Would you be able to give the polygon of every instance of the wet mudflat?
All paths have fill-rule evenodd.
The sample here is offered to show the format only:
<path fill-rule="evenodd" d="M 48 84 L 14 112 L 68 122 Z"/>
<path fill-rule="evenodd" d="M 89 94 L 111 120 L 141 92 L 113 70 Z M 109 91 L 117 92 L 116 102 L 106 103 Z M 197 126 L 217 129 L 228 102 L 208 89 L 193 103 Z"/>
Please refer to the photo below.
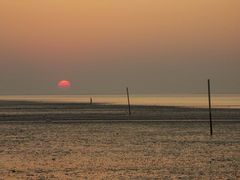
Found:
<path fill-rule="evenodd" d="M 149 178 L 168 179 L 192 179 L 196 178 L 205 179 L 240 179 L 240 122 L 214 122 L 214 137 L 209 136 L 208 122 L 106 122 L 76 123 L 12 123 L 2 122 L 0 125 L 0 179 L 111 179 L 120 178 L 125 179 L 145 179 Z"/>
<path fill-rule="evenodd" d="M 0 101 L 0 122 L 6 121 L 17 122 L 21 122 L 25 121 L 32 122 L 68 122 L 73 121 L 77 122 L 82 121 L 121 121 L 138 120 L 145 121 L 154 120 L 156 121 L 161 120 L 161 121 L 165 120 L 194 121 L 208 121 L 209 115 L 208 108 L 190 107 L 166 106 L 131 105 L 132 114 L 129 118 L 128 113 L 128 106 L 124 105 L 102 104 L 88 104 L 80 103 L 42 102 L 20 101 Z M 212 114 L 215 121 L 240 121 L 240 108 L 213 108 Z"/>

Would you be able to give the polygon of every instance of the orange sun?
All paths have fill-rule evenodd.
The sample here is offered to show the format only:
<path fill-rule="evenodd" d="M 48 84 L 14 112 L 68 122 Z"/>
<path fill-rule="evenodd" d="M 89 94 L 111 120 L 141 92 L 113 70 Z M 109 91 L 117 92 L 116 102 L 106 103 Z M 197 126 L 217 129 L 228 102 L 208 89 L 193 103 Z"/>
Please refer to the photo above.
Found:
<path fill-rule="evenodd" d="M 58 87 L 64 89 L 70 88 L 71 86 L 71 82 L 67 80 L 62 80 L 58 82 Z"/>

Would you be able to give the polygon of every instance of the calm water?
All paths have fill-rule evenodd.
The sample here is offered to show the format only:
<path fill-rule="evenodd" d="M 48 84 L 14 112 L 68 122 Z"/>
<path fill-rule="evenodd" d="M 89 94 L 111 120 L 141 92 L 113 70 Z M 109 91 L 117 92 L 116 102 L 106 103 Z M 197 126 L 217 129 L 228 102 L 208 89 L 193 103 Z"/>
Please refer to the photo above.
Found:
<path fill-rule="evenodd" d="M 176 95 L 131 95 L 131 104 L 140 105 L 152 105 L 175 106 L 183 106 L 204 107 L 208 107 L 208 99 L 206 94 L 202 94 L 186 95 L 174 94 Z M 58 102 L 80 102 L 85 103 L 89 102 L 91 96 L 94 103 L 99 103 L 122 104 L 126 104 L 127 102 L 126 96 L 122 95 L 50 95 L 36 95 L 32 96 L 0 96 L 0 100 L 22 100 L 35 101 Z M 212 102 L 214 107 L 240 108 L 240 94 L 218 94 L 212 96 Z"/>

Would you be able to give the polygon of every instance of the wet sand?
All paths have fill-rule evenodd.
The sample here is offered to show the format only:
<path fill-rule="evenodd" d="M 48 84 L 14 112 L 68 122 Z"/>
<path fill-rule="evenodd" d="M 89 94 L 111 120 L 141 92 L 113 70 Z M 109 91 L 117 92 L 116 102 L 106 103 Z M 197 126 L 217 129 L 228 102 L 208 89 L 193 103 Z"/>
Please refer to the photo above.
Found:
<path fill-rule="evenodd" d="M 240 132 L 239 109 L 214 109 L 214 134 L 211 138 L 209 134 L 208 113 L 207 109 L 197 108 L 151 106 L 132 106 L 133 114 L 129 119 L 126 106 L 96 104 L 52 103 L 0 101 L 0 179 L 117 179 L 215 179 L 240 179 Z"/>
<path fill-rule="evenodd" d="M 117 179 L 151 179 L 155 178 L 162 179 L 228 179 L 240 179 L 240 123 L 226 122 L 218 122 L 214 124 L 214 137 L 209 137 L 208 125 L 204 122 L 139 122 L 135 123 L 125 122 L 113 123 L 52 123 L 0 123 L 0 179 Z"/>
<path fill-rule="evenodd" d="M 43 122 L 56 122 L 63 121 L 67 122 L 78 121 L 124 121 L 135 120 L 148 121 L 154 120 L 171 121 L 178 120 L 187 121 L 207 121 L 209 117 L 208 108 L 179 107 L 167 106 L 149 106 L 139 105 L 131 106 L 132 114 L 129 118 L 128 113 L 128 107 L 125 105 L 97 104 L 89 105 L 91 104 L 77 103 L 59 103 L 22 101 L 0 101 L 0 122 L 5 121 L 20 121 Z M 222 108 L 213 108 L 213 119 L 216 121 L 240 121 L 240 109 Z"/>

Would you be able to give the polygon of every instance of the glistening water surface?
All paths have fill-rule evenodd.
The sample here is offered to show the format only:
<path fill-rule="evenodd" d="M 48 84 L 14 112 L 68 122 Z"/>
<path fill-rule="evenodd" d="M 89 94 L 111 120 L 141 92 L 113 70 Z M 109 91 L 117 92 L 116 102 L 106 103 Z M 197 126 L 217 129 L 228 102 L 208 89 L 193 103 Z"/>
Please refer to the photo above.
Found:
<path fill-rule="evenodd" d="M 143 95 L 131 95 L 130 93 L 130 98 L 131 104 L 138 105 L 151 105 L 174 106 L 180 106 L 201 107 L 208 107 L 208 99 L 207 94 L 175 94 Z M 0 100 L 21 100 L 35 101 L 58 102 L 79 102 L 88 103 L 92 97 L 93 103 L 99 103 L 122 104 L 126 104 L 127 102 L 126 95 L 28 95 L 26 96 L 0 96 Z M 212 101 L 213 107 L 224 108 L 240 108 L 240 94 L 212 94 Z"/>

